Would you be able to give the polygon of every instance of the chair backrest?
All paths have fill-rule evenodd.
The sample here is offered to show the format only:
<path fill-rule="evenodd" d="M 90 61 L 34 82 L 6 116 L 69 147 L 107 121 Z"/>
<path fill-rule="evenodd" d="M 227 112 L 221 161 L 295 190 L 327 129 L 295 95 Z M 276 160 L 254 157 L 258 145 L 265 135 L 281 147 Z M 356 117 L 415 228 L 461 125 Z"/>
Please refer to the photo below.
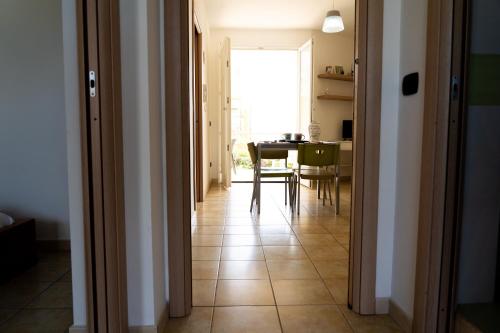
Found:
<path fill-rule="evenodd" d="M 334 144 L 319 144 L 308 143 L 304 144 L 298 144 L 298 156 L 297 161 L 299 165 L 314 166 L 324 166 L 337 165 L 339 164 L 340 148 L 340 144 L 336 143 Z"/>
<path fill-rule="evenodd" d="M 256 147 L 254 143 L 255 142 L 251 142 L 247 144 L 248 151 L 253 165 L 254 163 L 254 166 L 257 162 L 257 154 Z"/>
<path fill-rule="evenodd" d="M 261 158 L 264 159 L 287 159 L 288 157 L 288 150 L 265 150 L 261 152 Z M 257 148 L 253 141 L 247 144 L 249 154 L 253 164 L 257 164 Z"/>

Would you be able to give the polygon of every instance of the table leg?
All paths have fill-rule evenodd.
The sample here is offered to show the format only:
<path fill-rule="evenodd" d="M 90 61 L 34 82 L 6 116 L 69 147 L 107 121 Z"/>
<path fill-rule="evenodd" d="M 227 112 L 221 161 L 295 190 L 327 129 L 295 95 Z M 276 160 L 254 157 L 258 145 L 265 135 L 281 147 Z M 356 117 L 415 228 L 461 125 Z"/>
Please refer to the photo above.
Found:
<path fill-rule="evenodd" d="M 257 206 L 257 213 L 260 214 L 261 202 L 261 146 L 257 144 L 257 153 L 258 151 L 257 158 L 257 196 L 256 200 Z"/>
<path fill-rule="evenodd" d="M 340 186 L 339 181 L 340 183 L 339 174 L 339 166 L 336 166 L 335 188 L 335 197 L 336 203 L 335 201 L 336 215 L 339 215 L 340 213 Z"/>

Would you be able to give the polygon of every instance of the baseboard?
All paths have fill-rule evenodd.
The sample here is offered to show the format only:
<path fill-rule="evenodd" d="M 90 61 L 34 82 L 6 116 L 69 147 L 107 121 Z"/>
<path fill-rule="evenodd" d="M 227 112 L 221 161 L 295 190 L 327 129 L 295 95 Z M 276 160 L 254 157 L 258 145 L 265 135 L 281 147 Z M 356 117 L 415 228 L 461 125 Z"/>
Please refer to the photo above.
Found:
<path fill-rule="evenodd" d="M 409 333 L 412 331 L 412 318 L 411 318 L 395 303 L 391 300 L 389 300 L 389 314 L 392 318 L 400 327 L 404 332 Z"/>
<path fill-rule="evenodd" d="M 87 327 L 85 326 L 76 326 L 74 325 L 70 327 L 68 331 L 70 333 L 88 333 Z"/>
<path fill-rule="evenodd" d="M 375 302 L 376 302 L 375 310 L 376 314 L 388 314 L 389 312 L 389 303 L 390 299 L 388 298 L 376 298 Z"/>
<path fill-rule="evenodd" d="M 129 327 L 129 333 L 157 333 L 162 331 L 159 331 L 158 326 L 154 325 L 155 326 L 133 326 Z"/>
<path fill-rule="evenodd" d="M 52 252 L 69 252 L 71 249 L 70 240 L 37 240 L 37 247 L 39 251 Z"/>
<path fill-rule="evenodd" d="M 168 303 L 165 307 L 165 308 L 160 317 L 158 325 L 158 332 L 161 333 L 165 331 L 166 329 L 167 323 L 169 319 L 169 307 Z"/>
<path fill-rule="evenodd" d="M 160 317 L 158 322 L 156 325 L 146 326 L 135 326 L 129 327 L 129 333 L 162 333 L 165 331 L 167 323 L 169 317 L 168 306 L 166 306 Z"/>
<path fill-rule="evenodd" d="M 169 317 L 169 309 L 167 305 L 159 320 L 157 325 L 151 326 L 134 326 L 129 328 L 129 333 L 162 333 L 165 331 L 166 327 Z M 73 325 L 68 329 L 68 333 L 89 333 L 86 326 L 77 326 Z"/>

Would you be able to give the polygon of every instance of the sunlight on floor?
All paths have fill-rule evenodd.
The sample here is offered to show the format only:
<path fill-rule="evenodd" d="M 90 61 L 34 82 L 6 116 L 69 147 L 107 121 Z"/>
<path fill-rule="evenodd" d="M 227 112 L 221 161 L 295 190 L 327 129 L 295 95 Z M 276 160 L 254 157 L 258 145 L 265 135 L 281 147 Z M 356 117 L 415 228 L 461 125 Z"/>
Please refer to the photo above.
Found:
<path fill-rule="evenodd" d="M 209 193 L 204 203 L 200 204 L 192 221 L 193 269 L 193 302 L 195 307 L 189 318 L 170 320 L 167 332 L 267 332 L 399 332 L 397 325 L 387 316 L 362 317 L 354 314 L 346 307 L 347 299 L 349 241 L 350 185 L 342 182 L 340 215 L 336 216 L 334 207 L 317 199 L 316 191 L 305 188 L 302 193 L 300 218 L 291 214 L 284 202 L 284 190 L 281 184 L 263 184 L 262 209 L 260 216 L 249 213 L 252 184 L 234 184 L 230 191 L 214 187 Z"/>

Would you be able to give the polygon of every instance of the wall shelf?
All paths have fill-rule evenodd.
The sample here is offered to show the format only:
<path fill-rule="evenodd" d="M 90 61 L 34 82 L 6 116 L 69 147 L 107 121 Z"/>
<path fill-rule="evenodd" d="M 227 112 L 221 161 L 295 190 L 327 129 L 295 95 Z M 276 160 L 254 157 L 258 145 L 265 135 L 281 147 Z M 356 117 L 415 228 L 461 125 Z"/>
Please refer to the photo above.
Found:
<path fill-rule="evenodd" d="M 351 75 L 342 75 L 330 73 L 323 73 L 318 75 L 318 78 L 323 79 L 335 80 L 342 81 L 354 82 L 354 77 Z"/>
<path fill-rule="evenodd" d="M 325 95 L 320 95 L 316 97 L 320 100 L 329 100 L 346 101 L 352 101 L 355 99 L 351 96 L 343 96 L 339 95 L 323 94 Z"/>

